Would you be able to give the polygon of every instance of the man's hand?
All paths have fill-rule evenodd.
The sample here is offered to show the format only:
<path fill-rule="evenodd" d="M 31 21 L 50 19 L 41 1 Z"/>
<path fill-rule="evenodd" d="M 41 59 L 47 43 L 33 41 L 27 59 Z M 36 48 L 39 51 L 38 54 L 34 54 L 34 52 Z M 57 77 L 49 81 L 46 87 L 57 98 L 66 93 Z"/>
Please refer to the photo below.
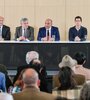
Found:
<path fill-rule="evenodd" d="M 45 37 L 41 39 L 43 41 L 47 41 L 47 37 Z"/>
<path fill-rule="evenodd" d="M 19 41 L 23 41 L 27 39 L 23 36 L 22 36 L 18 38 Z"/>
<path fill-rule="evenodd" d="M 75 41 L 79 42 L 81 40 L 77 35 L 75 38 Z"/>
<path fill-rule="evenodd" d="M 55 41 L 55 39 L 50 37 L 49 36 L 49 41 Z"/>

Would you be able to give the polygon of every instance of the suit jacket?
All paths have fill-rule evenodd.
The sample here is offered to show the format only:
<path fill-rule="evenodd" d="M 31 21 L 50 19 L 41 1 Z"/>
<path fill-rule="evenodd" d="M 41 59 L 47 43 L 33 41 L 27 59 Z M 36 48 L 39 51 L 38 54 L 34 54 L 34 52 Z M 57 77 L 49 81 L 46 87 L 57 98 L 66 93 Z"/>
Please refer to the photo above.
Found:
<path fill-rule="evenodd" d="M 55 41 L 59 41 L 60 39 L 59 31 L 57 27 L 52 26 L 51 29 L 51 38 L 53 34 L 54 36 L 55 34 Z M 40 41 L 42 40 L 40 39 L 46 37 L 46 29 L 47 28 L 43 27 L 39 29 L 37 40 Z"/>
<path fill-rule="evenodd" d="M 23 92 L 13 94 L 14 100 L 55 100 L 54 96 L 51 94 L 46 93 L 38 91 L 40 90 L 34 87 L 28 87 L 26 88 L 22 91 Z"/>
<path fill-rule="evenodd" d="M 28 26 L 26 34 L 26 38 L 27 38 L 31 41 L 35 40 L 34 39 L 34 28 L 30 26 Z M 21 27 L 16 27 L 15 38 L 16 41 L 18 37 L 19 38 L 21 35 L 22 37 L 22 27 L 20 26 Z"/>
<path fill-rule="evenodd" d="M 85 36 L 87 35 L 87 29 L 84 27 L 82 25 L 78 32 L 75 27 L 76 26 L 72 27 L 69 29 L 69 41 L 74 41 L 75 37 L 77 36 L 82 40 L 80 41 L 85 41 L 86 40 Z"/>
<path fill-rule="evenodd" d="M 11 38 L 11 36 L 10 27 L 9 27 L 5 25 L 3 25 L 2 32 L 2 38 L 4 38 L 4 40 L 10 40 Z"/>

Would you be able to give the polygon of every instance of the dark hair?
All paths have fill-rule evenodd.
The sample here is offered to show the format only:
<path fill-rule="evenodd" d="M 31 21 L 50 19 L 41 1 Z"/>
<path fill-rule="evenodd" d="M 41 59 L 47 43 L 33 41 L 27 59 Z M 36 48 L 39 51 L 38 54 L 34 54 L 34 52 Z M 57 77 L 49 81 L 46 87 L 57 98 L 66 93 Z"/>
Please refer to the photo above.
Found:
<path fill-rule="evenodd" d="M 81 91 L 80 96 L 80 100 L 90 100 L 90 81 L 89 83 L 85 83 Z"/>
<path fill-rule="evenodd" d="M 76 85 L 74 84 L 76 84 L 73 77 L 73 75 L 74 77 L 73 72 L 70 67 L 66 66 L 61 68 L 60 67 L 59 74 L 59 81 L 61 85 L 58 89 L 60 90 L 64 90 L 71 89 L 75 88 Z"/>
<path fill-rule="evenodd" d="M 80 19 L 81 23 L 82 21 L 82 17 L 80 16 L 76 16 L 75 19 L 76 22 L 76 19 Z"/>
<path fill-rule="evenodd" d="M 74 58 L 77 62 L 79 64 L 83 64 L 84 62 L 85 60 L 86 62 L 86 57 L 84 53 L 81 52 L 77 52 L 74 56 Z"/>

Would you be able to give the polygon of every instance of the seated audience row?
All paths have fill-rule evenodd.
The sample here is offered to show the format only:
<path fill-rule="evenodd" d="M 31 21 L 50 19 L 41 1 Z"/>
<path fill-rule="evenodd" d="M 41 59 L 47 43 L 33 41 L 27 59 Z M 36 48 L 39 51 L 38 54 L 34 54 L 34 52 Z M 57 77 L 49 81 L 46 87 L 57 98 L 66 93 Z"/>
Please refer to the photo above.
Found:
<path fill-rule="evenodd" d="M 45 25 L 46 26 L 39 28 L 39 30 L 37 38 L 38 41 L 59 41 L 60 39 L 60 35 L 58 27 L 53 26 L 53 22 L 52 20 L 48 18 L 47 20 L 46 18 Z M 34 28 L 31 26 L 29 26 L 29 23 L 27 18 L 23 18 L 20 20 L 20 24 L 22 24 L 18 27 L 16 27 L 15 38 L 16 41 L 34 41 Z M 72 41 L 85 41 L 87 38 L 87 30 L 86 28 L 82 26 L 82 18 L 80 16 L 76 16 L 75 19 L 75 26 L 70 28 L 69 31 L 69 39 L 67 40 Z M 11 38 L 11 36 L 10 27 L 9 27 L 5 25 L 3 25 L 4 18 L 0 16 L 0 40 L 10 40 Z"/>
<path fill-rule="evenodd" d="M 14 79 L 14 88 L 8 88 L 8 87 L 13 85 L 11 84 L 12 85 L 8 84 L 8 85 L 6 84 L 10 82 L 5 80 L 8 76 L 9 79 L 5 66 L 1 65 L 4 67 L 2 68 L 0 64 L 0 86 L 1 92 L 8 92 L 13 94 L 14 100 L 18 100 L 22 99 L 23 100 L 25 99 L 30 100 L 34 99 L 34 100 L 38 99 L 37 100 L 44 98 L 43 100 L 49 99 L 50 100 L 58 100 L 60 99 L 55 97 L 60 96 L 61 99 L 59 100 L 63 100 L 65 99 L 61 97 L 65 97 L 66 99 L 70 99 L 74 100 L 74 99 L 87 100 L 90 98 L 89 91 L 89 86 L 90 84 L 88 83 L 83 87 L 83 85 L 83 84 L 89 80 L 90 80 L 90 69 L 84 68 L 85 67 L 81 65 L 84 65 L 86 61 L 86 57 L 84 53 L 80 52 L 76 53 L 73 60 L 69 55 L 65 55 L 62 59 L 62 60 L 59 64 L 59 72 L 57 76 L 58 86 L 53 91 L 53 95 L 47 93 L 43 93 L 46 92 L 48 92 L 48 83 L 46 79 L 47 77 L 46 69 L 44 65 L 42 63 L 39 58 L 39 56 L 38 52 L 34 51 L 29 51 L 31 52 L 27 52 L 26 57 L 26 59 L 27 65 L 21 66 L 19 66 L 17 70 L 17 74 Z M 82 82 L 81 76 L 83 76 L 84 81 Z M 85 93 L 87 93 L 87 97 L 85 94 Z M 84 94 L 85 95 L 83 97 L 82 94 Z M 82 85 L 82 86 L 77 86 L 80 85 Z M 43 92 L 39 92 L 42 91 L 44 91 Z M 81 91 L 81 95 L 80 94 Z M 6 76 L 7 74 L 7 77 Z M 80 83 L 81 81 L 81 84 Z M 85 99 L 82 99 L 83 98 Z"/>
<path fill-rule="evenodd" d="M 38 75 L 38 74 L 34 69 L 30 68 L 27 69 L 23 71 L 22 75 L 23 85 L 24 83 L 23 87 L 23 90 L 18 93 L 13 93 L 12 96 L 8 94 L 0 93 L 0 100 L 21 100 L 19 99 L 26 100 L 24 99 L 29 100 L 42 100 L 43 97 L 43 100 L 89 100 L 90 98 L 90 82 L 89 82 L 85 84 L 84 85 L 82 88 L 78 88 L 76 85 L 76 83 L 73 78 L 74 74 L 70 67 L 64 66 L 63 67 L 59 69 L 62 70 L 59 73 L 59 79 L 61 83 L 61 86 L 59 87 L 57 92 L 59 93 L 57 94 L 58 96 L 55 95 L 56 93 L 54 95 L 43 92 L 42 93 L 39 89 L 40 81 Z M 80 89 L 80 91 L 78 90 L 76 89 Z M 65 74 L 66 72 L 66 76 Z M 67 88 L 64 88 L 65 87 Z"/>

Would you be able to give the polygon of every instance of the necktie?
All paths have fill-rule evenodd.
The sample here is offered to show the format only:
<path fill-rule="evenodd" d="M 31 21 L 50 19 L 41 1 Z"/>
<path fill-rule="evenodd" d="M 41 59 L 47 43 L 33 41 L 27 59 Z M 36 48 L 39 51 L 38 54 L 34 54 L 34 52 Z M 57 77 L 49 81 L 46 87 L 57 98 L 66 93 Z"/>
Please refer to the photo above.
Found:
<path fill-rule="evenodd" d="M 47 30 L 47 41 L 49 41 L 49 30 Z"/>
<path fill-rule="evenodd" d="M 24 29 L 24 38 L 25 36 L 25 27 Z"/>

